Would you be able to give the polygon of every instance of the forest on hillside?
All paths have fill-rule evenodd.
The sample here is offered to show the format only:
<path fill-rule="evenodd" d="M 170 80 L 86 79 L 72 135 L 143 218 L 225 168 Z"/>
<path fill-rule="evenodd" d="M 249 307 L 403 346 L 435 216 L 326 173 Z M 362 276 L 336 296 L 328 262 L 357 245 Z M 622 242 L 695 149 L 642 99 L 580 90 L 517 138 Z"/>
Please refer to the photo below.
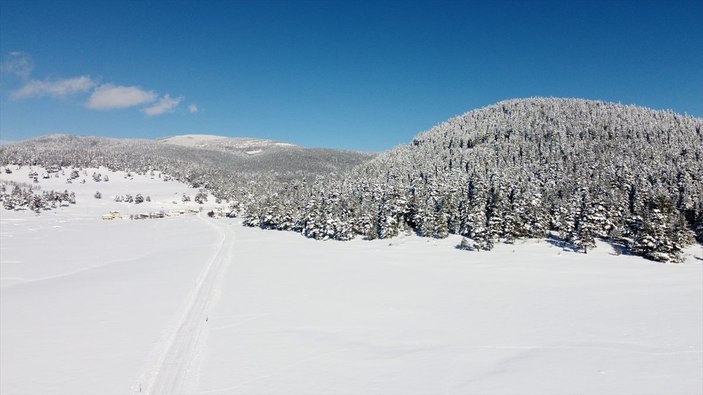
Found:
<path fill-rule="evenodd" d="M 659 261 L 678 261 L 683 247 L 695 241 L 703 242 L 703 120 L 666 111 L 587 100 L 538 98 L 506 101 L 453 118 L 418 136 L 410 144 L 398 147 L 340 177 L 320 178 L 310 185 L 293 181 L 276 193 L 255 202 L 247 211 L 247 224 L 264 228 L 298 231 L 311 238 L 347 240 L 358 235 L 371 239 L 393 237 L 402 232 L 414 232 L 422 236 L 442 238 L 452 233 L 467 237 L 460 248 L 489 251 L 496 242 L 512 242 L 517 239 L 556 236 L 574 250 L 586 252 L 595 246 L 595 238 L 607 240 L 622 250 Z"/>

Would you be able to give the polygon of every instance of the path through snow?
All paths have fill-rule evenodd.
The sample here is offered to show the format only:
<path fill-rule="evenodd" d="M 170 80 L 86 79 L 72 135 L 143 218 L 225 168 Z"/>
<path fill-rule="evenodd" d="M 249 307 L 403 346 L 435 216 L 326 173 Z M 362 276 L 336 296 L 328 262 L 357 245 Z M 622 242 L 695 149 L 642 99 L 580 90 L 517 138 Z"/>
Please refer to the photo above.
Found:
<path fill-rule="evenodd" d="M 222 238 L 215 253 L 206 264 L 198 278 L 192 291 L 181 311 L 181 316 L 176 326 L 172 329 L 155 365 L 140 377 L 140 383 L 135 389 L 135 393 L 158 394 L 178 394 L 195 385 L 197 365 L 196 359 L 202 338 L 203 327 L 207 324 L 208 312 L 215 294 L 216 285 L 223 275 L 228 264 L 232 259 L 234 235 L 231 222 L 220 221 L 207 218 L 202 212 L 198 217 L 217 229 L 220 233 Z"/>

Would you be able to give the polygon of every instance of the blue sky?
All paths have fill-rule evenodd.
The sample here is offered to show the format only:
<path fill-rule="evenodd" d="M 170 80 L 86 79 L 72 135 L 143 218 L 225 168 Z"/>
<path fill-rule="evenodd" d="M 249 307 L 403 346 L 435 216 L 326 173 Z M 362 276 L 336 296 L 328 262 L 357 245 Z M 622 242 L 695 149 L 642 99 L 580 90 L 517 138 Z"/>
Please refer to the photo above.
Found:
<path fill-rule="evenodd" d="M 198 133 L 278 139 L 303 145 L 381 151 L 410 141 L 413 136 L 453 116 L 506 99 L 536 96 L 578 97 L 634 104 L 703 116 L 703 1 L 493 1 L 481 2 L 243 1 L 27 1 L 1 0 L 0 5 L 0 49 L 2 68 L 0 83 L 0 140 L 19 140 L 52 133 L 150 138 L 190 133 Z"/>

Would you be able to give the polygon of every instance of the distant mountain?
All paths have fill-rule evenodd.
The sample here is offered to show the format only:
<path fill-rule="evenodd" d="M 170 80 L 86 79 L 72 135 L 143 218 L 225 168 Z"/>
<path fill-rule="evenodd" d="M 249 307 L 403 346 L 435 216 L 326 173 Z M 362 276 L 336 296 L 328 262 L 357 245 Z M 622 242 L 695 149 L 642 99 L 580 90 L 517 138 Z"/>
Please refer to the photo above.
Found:
<path fill-rule="evenodd" d="M 703 120 L 670 112 L 603 102 L 574 99 L 535 98 L 506 101 L 453 118 L 416 137 L 410 144 L 395 148 L 360 166 L 342 179 L 329 179 L 314 185 L 306 192 L 291 190 L 270 197 L 249 213 L 247 223 L 253 226 L 299 231 L 309 237 L 345 239 L 360 235 L 370 238 L 388 238 L 404 231 L 413 231 L 423 236 L 438 237 L 459 233 L 467 238 L 462 249 L 491 249 L 494 242 L 557 234 L 566 247 L 585 252 L 594 246 L 594 237 L 606 239 L 623 250 L 661 261 L 677 260 L 682 247 L 696 239 L 703 243 Z"/>
<path fill-rule="evenodd" d="M 328 176 L 333 173 L 342 173 L 376 156 L 372 153 L 316 148 L 305 148 L 286 143 L 248 138 L 231 138 L 207 135 L 193 135 L 177 136 L 159 140 L 135 139 L 119 139 L 103 137 L 89 137 L 55 134 L 0 147 L 0 164 L 19 164 L 73 166 L 87 167 L 104 166 L 115 169 L 142 172 L 158 169 L 192 185 L 206 187 L 224 198 L 234 198 L 247 201 L 256 198 L 262 190 L 268 192 L 278 190 L 283 183 L 294 179 L 311 181 L 320 176 Z"/>
<path fill-rule="evenodd" d="M 344 171 L 373 158 L 377 154 L 355 151 L 320 148 L 307 148 L 292 144 L 273 140 L 238 137 L 229 137 L 210 135 L 191 134 L 171 137 L 157 140 L 160 143 L 168 145 L 223 153 L 230 154 L 229 160 L 237 164 L 237 169 L 255 172 L 264 172 L 273 171 L 282 174 L 287 174 L 301 171 L 308 172 L 312 175 L 323 175 L 329 173 Z"/>
<path fill-rule="evenodd" d="M 221 150 L 227 152 L 241 152 L 251 155 L 259 153 L 264 149 L 296 147 L 301 148 L 293 144 L 270 140 L 250 138 L 234 137 L 228 137 L 212 135 L 198 134 L 192 134 L 190 135 L 182 135 L 159 139 L 160 142 L 181 146 L 217 150 Z"/>

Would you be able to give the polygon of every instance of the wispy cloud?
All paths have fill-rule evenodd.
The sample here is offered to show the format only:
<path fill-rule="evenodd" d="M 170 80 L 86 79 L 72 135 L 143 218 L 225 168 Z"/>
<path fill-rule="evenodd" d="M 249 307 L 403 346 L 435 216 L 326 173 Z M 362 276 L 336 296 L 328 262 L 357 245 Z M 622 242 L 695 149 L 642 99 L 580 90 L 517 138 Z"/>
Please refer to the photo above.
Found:
<path fill-rule="evenodd" d="M 85 92 L 93 88 L 96 84 L 90 77 L 85 76 L 71 78 L 53 81 L 44 81 L 32 80 L 19 89 L 11 92 L 10 97 L 15 100 L 37 97 L 43 97 L 48 96 L 56 98 L 65 97 L 77 93 Z"/>
<path fill-rule="evenodd" d="M 150 106 L 143 109 L 142 111 L 147 115 L 152 116 L 161 115 L 168 112 L 172 112 L 182 101 L 184 98 L 182 97 L 172 98 L 167 94 L 160 98 L 157 102 Z"/>
<path fill-rule="evenodd" d="M 23 52 L 11 52 L 10 54 L 4 55 L 0 64 L 0 72 L 13 74 L 25 80 L 29 77 L 34 67 L 33 61 L 29 55 Z"/>
<path fill-rule="evenodd" d="M 88 108 L 96 110 L 105 110 L 125 108 L 142 105 L 153 102 L 157 96 L 154 91 L 147 91 L 137 86 L 117 86 L 110 84 L 105 84 L 98 87 L 91 95 L 86 104 Z"/>
<path fill-rule="evenodd" d="M 183 102 L 185 96 L 172 97 L 168 94 L 161 96 L 154 90 L 146 90 L 139 86 L 125 86 L 108 83 L 101 83 L 87 75 L 63 79 L 47 79 L 43 80 L 29 79 L 34 68 L 34 64 L 30 56 L 23 52 L 11 52 L 2 56 L 0 60 L 0 73 L 14 75 L 20 79 L 17 83 L 21 84 L 19 88 L 9 93 L 10 100 L 19 100 L 43 97 L 62 98 L 78 94 L 83 94 L 88 97 L 84 107 L 93 110 L 109 110 L 136 107 L 145 114 L 151 116 L 156 116 L 172 112 Z M 200 110 L 194 102 L 187 106 L 187 112 L 196 113 Z"/>

